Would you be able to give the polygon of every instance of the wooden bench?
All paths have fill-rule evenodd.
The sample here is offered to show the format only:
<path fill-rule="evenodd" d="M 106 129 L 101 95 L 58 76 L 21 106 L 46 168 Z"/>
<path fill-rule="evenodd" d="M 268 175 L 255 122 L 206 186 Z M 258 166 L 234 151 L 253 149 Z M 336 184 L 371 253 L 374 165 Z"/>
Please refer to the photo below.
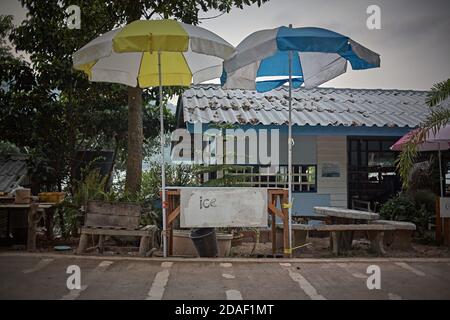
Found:
<path fill-rule="evenodd" d="M 384 238 L 384 242 L 385 246 L 391 249 L 400 250 L 408 250 L 412 248 L 412 235 L 416 228 L 416 224 L 409 222 L 393 221 L 387 220 L 376 220 L 371 223 L 375 224 L 393 226 L 395 230 L 389 230 L 385 233 Z"/>
<path fill-rule="evenodd" d="M 395 230 L 395 227 L 391 225 L 375 224 L 344 224 L 342 225 L 320 225 L 314 226 L 314 230 L 321 231 L 326 231 L 330 232 L 330 245 L 332 250 L 335 255 L 339 255 L 343 250 L 343 248 L 347 249 L 348 247 L 346 241 L 345 233 L 351 231 L 364 231 L 367 233 L 370 244 L 370 248 L 375 252 L 382 255 L 385 254 L 384 245 L 384 233 L 387 231 L 391 231 Z"/>
<path fill-rule="evenodd" d="M 139 228 L 141 212 L 141 206 L 130 203 L 118 203 L 98 201 L 88 201 L 86 211 L 85 224 L 81 229 L 81 234 L 77 253 L 81 254 L 86 252 L 89 238 L 88 235 L 93 235 L 98 236 L 98 243 L 96 247 L 102 252 L 104 239 L 105 236 L 133 236 L 140 237 L 139 254 L 144 256 L 149 249 L 149 243 L 152 236 L 156 230 L 156 226 L 146 226 L 144 230 Z"/>

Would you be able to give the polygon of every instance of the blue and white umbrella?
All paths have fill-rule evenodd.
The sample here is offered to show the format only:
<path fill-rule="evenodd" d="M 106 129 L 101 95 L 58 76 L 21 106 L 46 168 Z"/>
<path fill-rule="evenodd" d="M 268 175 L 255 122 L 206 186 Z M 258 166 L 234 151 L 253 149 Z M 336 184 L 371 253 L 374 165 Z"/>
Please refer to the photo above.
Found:
<path fill-rule="evenodd" d="M 298 88 L 302 85 L 307 88 L 316 87 L 346 72 L 349 61 L 353 70 L 360 70 L 380 67 L 380 56 L 346 36 L 326 29 L 309 27 L 295 28 L 282 26 L 278 28 L 258 31 L 248 36 L 237 46 L 235 54 L 223 62 L 224 69 L 221 79 L 222 86 L 226 89 L 238 88 L 263 92 L 269 91 L 288 82 L 289 86 L 288 161 L 289 213 L 289 248 L 286 253 L 292 253 L 291 231 L 292 207 L 292 123 L 291 119 L 292 109 L 292 88 Z"/>
<path fill-rule="evenodd" d="M 303 85 L 307 88 L 316 87 L 346 72 L 349 61 L 353 70 L 359 70 L 380 67 L 380 56 L 376 53 L 355 42 L 348 37 L 326 29 L 309 27 L 297 28 L 282 27 L 258 31 L 245 38 L 236 48 L 236 53 L 224 62 L 224 72 L 221 79 L 222 84 L 225 89 L 238 88 L 265 92 L 275 88 L 287 82 L 290 74 L 292 78 L 292 87 L 297 88 Z M 291 64 L 289 62 L 290 51 L 292 56 Z M 291 74 L 289 70 L 289 64 L 291 68 Z"/>

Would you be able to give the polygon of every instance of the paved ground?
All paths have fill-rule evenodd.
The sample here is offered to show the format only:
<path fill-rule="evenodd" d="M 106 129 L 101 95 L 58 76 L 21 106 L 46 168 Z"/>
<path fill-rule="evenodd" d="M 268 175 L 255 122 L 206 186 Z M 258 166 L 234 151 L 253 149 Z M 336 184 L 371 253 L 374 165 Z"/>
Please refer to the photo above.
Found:
<path fill-rule="evenodd" d="M 354 259 L 318 260 L 272 260 L 268 261 L 222 260 L 162 260 L 128 259 L 113 257 L 88 257 L 53 255 L 19 254 L 2 253 L 0 257 L 0 299 L 259 299 L 450 299 L 450 259 L 393 259 L 359 260 Z M 79 265 L 81 272 L 81 290 L 68 290 L 66 283 L 69 276 L 66 272 L 69 265 Z M 368 290 L 367 285 L 367 268 L 370 264 L 379 266 L 381 273 L 381 289 Z"/>

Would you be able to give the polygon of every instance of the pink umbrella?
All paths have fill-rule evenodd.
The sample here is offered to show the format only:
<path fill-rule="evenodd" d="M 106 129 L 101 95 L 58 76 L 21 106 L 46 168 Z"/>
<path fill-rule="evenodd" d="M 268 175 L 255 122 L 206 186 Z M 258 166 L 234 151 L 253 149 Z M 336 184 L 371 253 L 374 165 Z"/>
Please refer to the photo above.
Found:
<path fill-rule="evenodd" d="M 450 149 L 450 123 L 434 133 L 431 129 L 428 132 L 425 141 L 417 146 L 419 151 L 433 151 L 446 150 Z M 391 150 L 396 151 L 401 151 L 403 147 L 420 129 L 415 129 L 406 134 L 398 140 L 395 144 L 390 147 Z"/>
<path fill-rule="evenodd" d="M 436 131 L 430 130 L 427 132 L 425 141 L 417 146 L 418 151 L 438 151 L 439 153 L 440 182 L 441 190 L 441 197 L 443 197 L 443 192 L 442 179 L 443 181 L 442 172 L 441 155 L 441 151 L 450 149 L 450 124 L 447 125 Z M 390 147 L 391 150 L 396 151 L 401 151 L 403 147 L 420 129 L 416 129 L 411 131 L 398 140 L 395 144 Z"/>

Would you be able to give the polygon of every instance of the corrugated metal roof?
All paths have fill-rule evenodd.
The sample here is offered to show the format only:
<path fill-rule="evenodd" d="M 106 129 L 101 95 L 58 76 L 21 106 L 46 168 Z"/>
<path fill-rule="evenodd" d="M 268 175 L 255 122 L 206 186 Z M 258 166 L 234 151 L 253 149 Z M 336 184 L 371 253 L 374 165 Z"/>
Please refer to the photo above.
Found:
<path fill-rule="evenodd" d="M 360 126 L 416 127 L 420 122 L 424 120 L 429 111 L 425 102 L 427 91 L 393 90 L 371 89 L 351 89 L 319 88 L 309 89 L 301 88 L 293 90 L 293 110 L 292 115 L 293 123 L 298 125 L 325 126 L 331 125 Z M 219 123 L 276 125 L 287 124 L 288 116 L 288 90 L 284 87 L 265 93 L 239 89 L 225 90 L 218 85 L 196 85 L 185 91 L 182 96 L 182 101 L 184 121 L 188 123 L 194 123 L 199 121 L 203 123 Z"/>
<path fill-rule="evenodd" d="M 26 156 L 7 156 L 5 157 L 0 157 L 0 192 L 9 192 L 16 188 L 20 184 L 22 180 L 27 174 Z"/>

